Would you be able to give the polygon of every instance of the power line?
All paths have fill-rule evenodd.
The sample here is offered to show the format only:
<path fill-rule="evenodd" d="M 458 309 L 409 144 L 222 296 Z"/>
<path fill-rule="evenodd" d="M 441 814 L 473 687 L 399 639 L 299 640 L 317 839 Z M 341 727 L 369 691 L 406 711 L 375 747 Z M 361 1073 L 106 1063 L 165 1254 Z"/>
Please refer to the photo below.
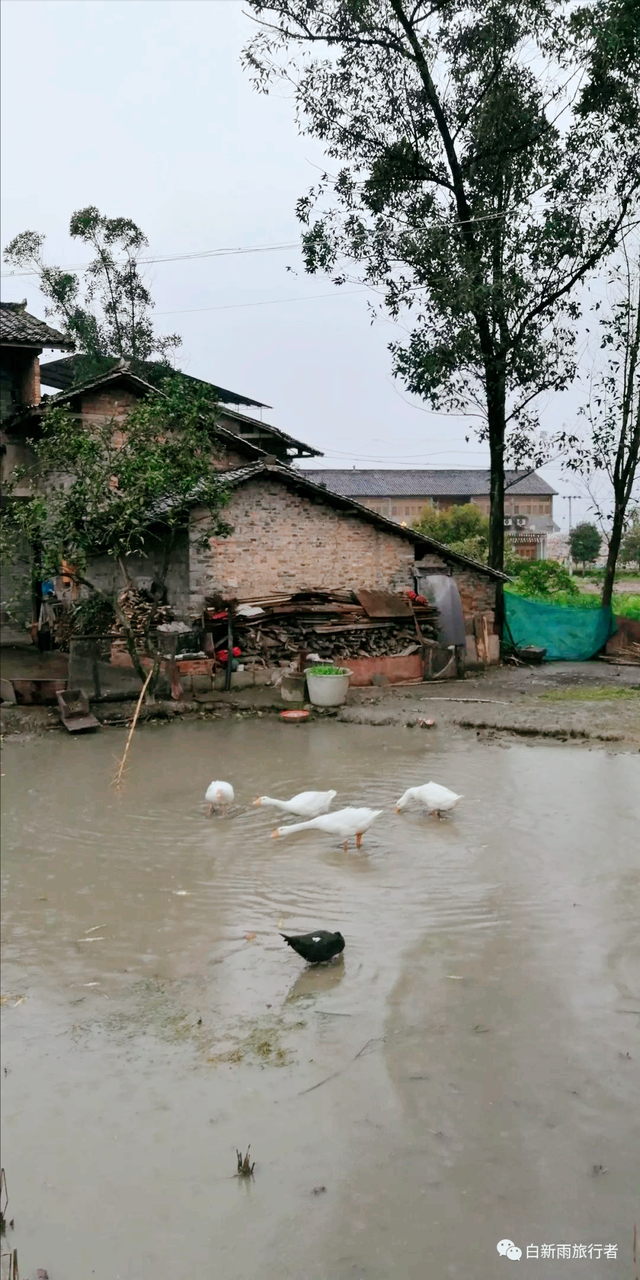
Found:
<path fill-rule="evenodd" d="M 194 313 L 243 308 L 247 308 L 295 302 L 325 298 L 330 298 L 370 292 L 369 288 L 342 291 L 336 287 L 332 292 L 314 295 L 304 295 L 297 297 L 276 299 L 234 304 L 225 304 L 208 307 L 182 309 L 154 312 L 158 316 Z"/>
<path fill-rule="evenodd" d="M 180 261 L 185 261 L 226 256 L 232 256 L 294 249 L 300 247 L 300 241 L 286 242 L 257 246 L 213 249 L 193 252 L 151 256 L 147 258 L 139 258 L 135 260 L 137 264 L 142 265 Z M 38 276 L 40 272 L 34 271 L 5 271 L 1 273 L 2 278 L 10 278 Z M 67 265 L 59 269 L 66 271 L 85 270 L 91 264 L 84 262 Z M 120 265 L 124 265 L 128 259 L 119 259 Z"/>

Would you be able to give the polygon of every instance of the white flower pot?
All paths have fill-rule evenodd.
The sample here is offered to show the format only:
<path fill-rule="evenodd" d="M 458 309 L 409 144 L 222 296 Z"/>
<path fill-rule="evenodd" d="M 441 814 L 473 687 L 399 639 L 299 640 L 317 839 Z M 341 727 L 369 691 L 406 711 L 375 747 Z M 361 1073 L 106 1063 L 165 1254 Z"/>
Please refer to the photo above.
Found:
<path fill-rule="evenodd" d="M 310 702 L 315 706 L 324 707 L 330 707 L 342 705 L 345 701 L 347 696 L 351 674 L 350 670 L 343 668 L 339 675 L 316 675 L 310 674 L 307 668 L 306 676 Z"/>

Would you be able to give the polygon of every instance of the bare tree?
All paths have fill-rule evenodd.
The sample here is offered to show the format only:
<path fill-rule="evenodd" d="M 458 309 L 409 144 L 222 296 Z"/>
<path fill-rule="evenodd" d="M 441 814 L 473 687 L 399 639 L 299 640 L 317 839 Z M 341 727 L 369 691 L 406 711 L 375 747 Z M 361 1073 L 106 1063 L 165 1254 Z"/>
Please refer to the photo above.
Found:
<path fill-rule="evenodd" d="M 566 468 L 580 473 L 593 493 L 599 476 L 606 476 L 611 486 L 613 500 L 608 536 L 608 552 L 602 598 L 603 607 L 611 603 L 620 548 L 631 503 L 635 494 L 640 450 L 640 239 L 635 231 L 623 237 L 619 260 L 614 264 L 610 284 L 610 297 L 605 314 L 600 317 L 598 330 L 604 361 L 591 378 L 589 398 L 582 412 L 589 424 L 588 439 L 575 441 Z M 602 503 L 599 512 L 602 517 Z"/>

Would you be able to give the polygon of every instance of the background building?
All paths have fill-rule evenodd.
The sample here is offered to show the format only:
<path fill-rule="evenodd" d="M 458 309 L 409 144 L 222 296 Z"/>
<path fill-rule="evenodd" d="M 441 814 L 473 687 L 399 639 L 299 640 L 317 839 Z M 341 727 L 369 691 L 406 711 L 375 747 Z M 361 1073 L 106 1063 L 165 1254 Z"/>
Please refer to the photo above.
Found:
<path fill-rule="evenodd" d="M 400 523 L 413 524 L 427 506 L 443 509 L 472 502 L 488 516 L 490 507 L 489 488 L 489 471 L 484 469 L 414 470 L 314 470 L 310 473 L 316 483 L 321 483 L 334 492 L 357 501 L 384 516 Z M 556 491 L 536 473 L 511 471 L 506 475 L 505 526 L 517 555 L 524 559 L 544 559 L 547 555 L 547 536 L 559 530 L 553 519 L 553 501 Z"/>

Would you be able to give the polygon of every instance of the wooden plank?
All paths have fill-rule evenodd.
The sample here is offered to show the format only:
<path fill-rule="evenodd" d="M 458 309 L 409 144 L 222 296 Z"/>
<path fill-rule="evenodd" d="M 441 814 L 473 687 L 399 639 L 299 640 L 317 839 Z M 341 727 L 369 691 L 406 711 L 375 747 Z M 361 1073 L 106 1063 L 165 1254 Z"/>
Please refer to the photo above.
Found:
<path fill-rule="evenodd" d="M 337 624 L 333 625 L 313 624 L 312 627 L 313 631 L 319 634 L 324 633 L 369 630 L 383 628 L 393 628 L 396 624 L 393 619 L 371 619 L 370 621 L 351 624 Z"/>
<path fill-rule="evenodd" d="M 498 665 L 500 661 L 500 639 L 498 635 L 491 634 L 489 637 L 489 660 L 491 665 Z"/>
<path fill-rule="evenodd" d="M 369 617 L 382 618 L 389 618 L 412 617 L 412 611 L 410 602 L 402 596 L 390 592 L 359 590 L 355 595 Z"/>
<path fill-rule="evenodd" d="M 483 621 L 481 615 L 475 615 L 473 621 L 476 645 L 477 657 L 478 662 L 484 665 L 487 663 L 487 653 L 484 644 Z"/>

